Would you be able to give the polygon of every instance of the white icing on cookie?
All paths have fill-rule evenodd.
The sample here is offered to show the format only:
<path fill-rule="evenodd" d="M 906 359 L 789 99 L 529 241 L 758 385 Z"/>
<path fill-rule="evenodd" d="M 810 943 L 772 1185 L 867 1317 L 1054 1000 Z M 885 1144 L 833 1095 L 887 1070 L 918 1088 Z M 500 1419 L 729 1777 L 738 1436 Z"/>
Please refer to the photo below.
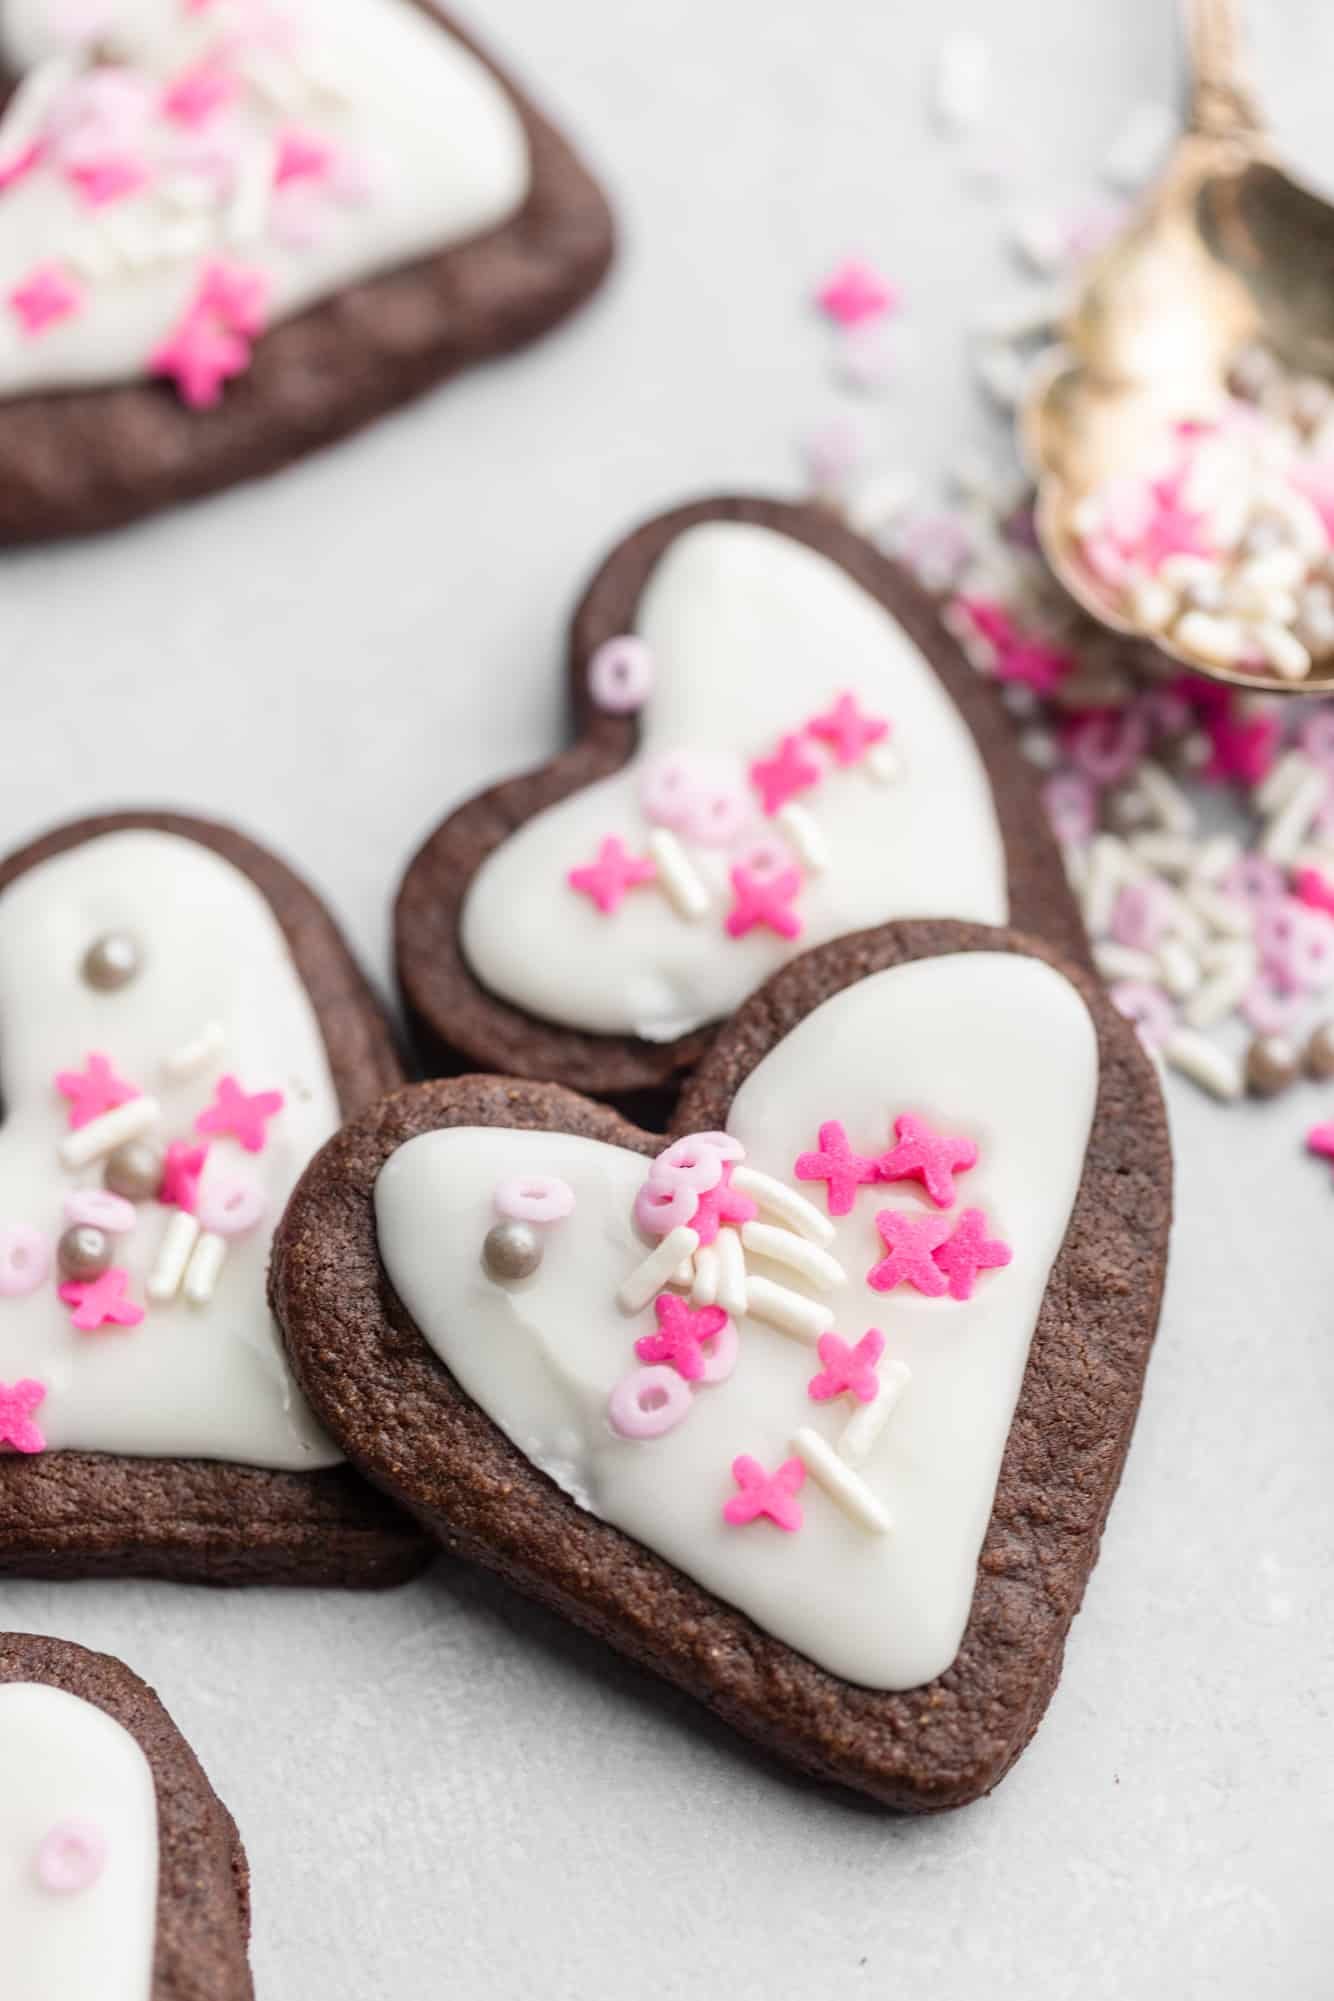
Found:
<path fill-rule="evenodd" d="M 16 1682 L 0 1686 L 0 1984 L 8 2001 L 149 2001 L 152 1989 L 158 1867 L 157 1803 L 150 1766 L 135 1738 L 103 1710 L 59 1688 Z M 100 1866 L 60 1868 L 51 1848 L 70 1833 L 101 1857 Z"/>
<path fill-rule="evenodd" d="M 656 568 L 640 601 L 636 626 L 656 661 L 654 691 L 641 717 L 641 746 L 629 766 L 528 821 L 483 863 L 470 886 L 461 919 L 463 952 L 482 985 L 536 1017 L 588 1031 L 667 1040 L 730 1013 L 790 955 L 843 934 L 896 918 L 925 915 L 998 923 L 1008 916 L 1005 858 L 989 781 L 973 740 L 923 655 L 879 603 L 830 559 L 767 527 L 719 522 L 692 527 L 675 540 Z M 880 783 L 864 761 L 840 770 L 819 744 L 807 742 L 824 775 L 796 804 L 816 828 L 826 864 L 805 874 L 798 902 L 804 928 L 793 941 L 761 928 L 735 939 L 724 932 L 733 850 L 691 845 L 688 859 L 709 889 L 710 910 L 691 919 L 656 884 L 633 889 L 610 915 L 569 887 L 568 872 L 592 862 L 604 837 L 617 836 L 634 856 L 646 852 L 653 829 L 640 803 L 644 774 L 664 753 L 698 752 L 739 774 L 847 692 L 866 713 L 890 720 L 897 777 Z M 750 833 L 786 839 L 798 860 L 810 827 L 799 820 L 797 838 L 757 811 Z"/>
<path fill-rule="evenodd" d="M 687 1417 L 659 1438 L 620 1438 L 607 1422 L 608 1395 L 635 1364 L 634 1341 L 655 1329 L 652 1311 L 622 1312 L 616 1291 L 649 1249 L 631 1219 L 648 1163 L 627 1151 L 569 1135 L 478 1129 L 433 1132 L 406 1143 L 384 1166 L 375 1191 L 379 1243 L 389 1276 L 412 1317 L 469 1395 L 577 1502 L 655 1550 L 789 1645 L 847 1679 L 880 1689 L 919 1686 L 944 1670 L 956 1655 L 972 1601 L 976 1566 L 1035 1323 L 1081 1176 L 1097 1087 L 1097 1039 L 1075 988 L 1043 962 L 1009 954 L 973 953 L 929 959 L 880 973 L 826 1001 L 760 1062 L 735 1099 L 727 1130 L 746 1146 L 746 1167 L 777 1178 L 824 1208 L 822 1187 L 793 1179 L 794 1164 L 826 1121 L 841 1119 L 855 1148 L 873 1154 L 892 1144 L 892 1120 L 905 1111 L 977 1141 L 979 1163 L 957 1179 L 957 1209 L 976 1205 L 1014 1252 L 1010 1266 L 982 1273 L 968 1302 L 870 1290 L 866 1275 L 884 1252 L 873 1218 L 879 1209 L 930 1210 L 916 1182 L 862 1187 L 850 1215 L 834 1218 L 829 1249 L 847 1282 L 816 1294 L 788 1269 L 746 1255 L 750 1270 L 827 1305 L 848 1344 L 875 1326 L 885 1335 L 881 1393 L 894 1403 L 886 1424 L 841 1443 L 854 1404 L 813 1402 L 806 1387 L 820 1364 L 813 1348 L 748 1314 L 739 1321 L 739 1353 L 730 1379 L 694 1388 Z M 794 1453 L 801 1428 L 815 1432 L 870 1491 L 859 1523 L 812 1476 L 801 1493 L 804 1522 L 798 1533 L 724 1522 L 734 1457 L 749 1453 L 770 1472 Z M 575 1191 L 574 1213 L 545 1230 L 543 1262 L 529 1279 L 497 1284 L 480 1262 L 498 1181 L 514 1175 L 559 1176 Z"/>
<path fill-rule="evenodd" d="M 480 62 L 411 0 L 220 0 L 189 12 L 183 0 L 119 0 L 96 11 L 116 60 L 153 98 L 233 44 L 224 67 L 241 82 L 235 95 L 195 124 L 159 116 L 87 147 L 91 159 L 148 163 L 153 178 L 139 190 L 94 205 L 69 176 L 69 157 L 51 152 L 0 191 L 0 395 L 115 382 L 147 374 L 150 356 L 187 311 L 206 264 L 220 258 L 263 276 L 268 325 L 313 302 L 496 226 L 521 207 L 531 180 L 526 136 L 511 100 Z M 70 103 L 62 62 L 85 69 L 88 58 L 69 42 L 77 9 L 58 0 L 8 0 L 0 17 L 0 55 L 56 103 Z M 77 288 L 79 307 L 31 332 L 9 302 L 35 270 L 54 265 Z M 332 150 L 328 167 L 274 184 L 280 146 L 294 132 Z M 34 116 L 19 101 L 0 124 L 0 179 L 21 155 Z"/>
<path fill-rule="evenodd" d="M 276 1468 L 309 1469 L 338 1459 L 291 1381 L 264 1290 L 271 1234 L 300 1171 L 340 1120 L 319 1023 L 271 908 L 248 877 L 212 850 L 188 839 L 144 829 L 100 836 L 24 872 L 0 898 L 0 1230 L 21 1224 L 58 1239 L 70 1189 L 102 1186 L 101 1160 L 72 1173 L 62 1167 L 57 1148 L 74 1137 L 54 1075 L 81 1068 L 90 1051 L 108 1055 L 116 1074 L 158 1102 L 157 1139 L 198 1141 L 194 1120 L 212 1101 L 220 1074 L 233 1074 L 246 1092 L 281 1091 L 284 1109 L 268 1122 L 263 1150 L 250 1154 L 231 1136 L 211 1136 L 201 1193 L 222 1197 L 238 1178 L 263 1197 L 263 1219 L 247 1233 L 229 1237 L 210 1303 L 146 1301 L 147 1282 L 176 1211 L 152 1201 L 137 1205 L 134 1232 L 115 1239 L 114 1264 L 128 1273 L 127 1296 L 148 1308 L 140 1325 L 79 1332 L 57 1293 L 58 1274 L 27 1293 L 0 1296 L 0 1382 L 41 1381 L 47 1393 L 35 1417 L 48 1445 L 145 1456 L 217 1458 Z M 118 991 L 95 992 L 80 973 L 87 947 L 108 933 L 126 933 L 141 947 L 143 969 Z M 214 1025 L 221 1032 L 208 1066 L 175 1080 L 166 1065 Z"/>

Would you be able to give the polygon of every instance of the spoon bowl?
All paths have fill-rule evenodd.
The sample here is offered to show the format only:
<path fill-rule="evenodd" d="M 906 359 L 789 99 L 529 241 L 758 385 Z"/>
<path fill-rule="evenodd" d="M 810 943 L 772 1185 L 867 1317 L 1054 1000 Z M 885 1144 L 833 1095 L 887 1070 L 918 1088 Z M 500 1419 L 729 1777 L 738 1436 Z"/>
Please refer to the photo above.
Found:
<path fill-rule="evenodd" d="M 1097 260 L 1052 352 L 1031 380 L 1019 420 L 1021 445 L 1038 480 L 1037 531 L 1044 553 L 1065 588 L 1096 620 L 1218 680 L 1267 693 L 1316 694 L 1334 689 L 1334 630 L 1298 680 L 1267 667 L 1207 660 L 1153 624 L 1139 620 L 1116 585 L 1101 578 L 1086 558 L 1084 529 L 1090 497 L 1137 478 L 1182 421 L 1208 425 L 1230 406 L 1229 378 L 1240 355 L 1263 348 L 1291 375 L 1334 383 L 1334 209 L 1285 169 L 1272 148 L 1241 77 L 1234 0 L 1187 0 L 1194 83 L 1189 122 L 1158 182 L 1123 233 Z"/>

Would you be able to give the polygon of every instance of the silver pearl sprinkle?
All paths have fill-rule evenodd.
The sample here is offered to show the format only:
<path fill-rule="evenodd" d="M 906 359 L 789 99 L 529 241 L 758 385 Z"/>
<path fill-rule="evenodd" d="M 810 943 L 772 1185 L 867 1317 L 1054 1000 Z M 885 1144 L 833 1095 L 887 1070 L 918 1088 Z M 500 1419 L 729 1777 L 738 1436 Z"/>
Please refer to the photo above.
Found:
<path fill-rule="evenodd" d="M 57 1257 L 60 1269 L 67 1278 L 79 1281 L 94 1280 L 106 1271 L 111 1263 L 111 1245 L 108 1236 L 102 1231 L 90 1225 L 75 1225 L 62 1234 L 57 1247 Z"/>
<path fill-rule="evenodd" d="M 89 986 L 100 992 L 109 992 L 121 988 L 136 976 L 141 967 L 141 951 L 135 940 L 128 933 L 110 932 L 96 939 L 86 952 L 82 964 L 82 976 Z"/>
<path fill-rule="evenodd" d="M 128 1142 L 117 1148 L 107 1157 L 103 1174 L 104 1185 L 111 1192 L 131 1202 L 142 1202 L 154 1199 L 161 1184 L 164 1166 L 164 1156 L 161 1148 L 146 1140 Z"/>
<path fill-rule="evenodd" d="M 532 1226 L 521 1221 L 508 1219 L 495 1224 L 484 1239 L 483 1260 L 490 1275 L 501 1281 L 512 1281 L 527 1277 L 537 1269 L 542 1260 L 542 1244 L 539 1236 Z"/>

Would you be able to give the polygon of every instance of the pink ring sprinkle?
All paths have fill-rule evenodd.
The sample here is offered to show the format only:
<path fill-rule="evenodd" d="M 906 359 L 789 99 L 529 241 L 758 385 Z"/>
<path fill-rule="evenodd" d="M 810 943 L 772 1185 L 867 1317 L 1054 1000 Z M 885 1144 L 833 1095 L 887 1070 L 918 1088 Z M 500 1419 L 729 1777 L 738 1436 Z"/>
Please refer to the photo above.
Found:
<path fill-rule="evenodd" d="M 641 1187 L 635 1199 L 634 1214 L 639 1227 L 649 1236 L 664 1238 L 676 1227 L 690 1223 L 695 1214 L 699 1199 L 698 1191 L 683 1182 L 670 1183 L 655 1181 L 650 1177 Z"/>
<path fill-rule="evenodd" d="M 495 1208 L 500 1215 L 513 1219 L 535 1223 L 548 1223 L 562 1220 L 570 1215 L 575 1207 L 575 1195 L 568 1183 L 558 1177 L 546 1176 L 516 1176 L 505 1179 L 497 1185 L 494 1196 Z"/>
<path fill-rule="evenodd" d="M 721 1152 L 700 1136 L 691 1134 L 678 1139 L 653 1160 L 650 1170 L 650 1180 L 660 1186 L 669 1188 L 684 1186 L 702 1193 L 717 1186 L 723 1177 L 724 1161 Z"/>
<path fill-rule="evenodd" d="M 137 1212 L 133 1204 L 107 1190 L 89 1188 L 73 1191 L 66 1197 L 64 1208 L 65 1219 L 72 1225 L 84 1225 L 99 1229 L 111 1235 L 124 1235 L 134 1230 L 137 1220 Z"/>
<path fill-rule="evenodd" d="M 89 1820 L 70 1818 L 53 1826 L 41 1842 L 36 1858 L 36 1873 L 41 1887 L 49 1892 L 62 1895 L 82 1891 L 95 1884 L 103 1872 L 107 1856 L 106 1837 L 99 1826 Z"/>
<path fill-rule="evenodd" d="M 16 1224 L 0 1231 L 0 1297 L 14 1297 L 28 1295 L 42 1285 L 49 1274 L 53 1248 L 48 1236 L 26 1224 Z"/>
<path fill-rule="evenodd" d="M 642 708 L 653 689 L 655 672 L 652 654 L 643 640 L 633 635 L 619 635 L 604 642 L 595 650 L 588 667 L 589 691 L 596 706 L 609 714 L 629 714 Z"/>
<path fill-rule="evenodd" d="M 689 1386 L 673 1368 L 659 1364 L 639 1368 L 624 1377 L 613 1387 L 608 1400 L 608 1419 L 613 1429 L 622 1437 L 641 1440 L 660 1436 L 675 1428 L 689 1412 L 691 1397 Z"/>
<path fill-rule="evenodd" d="M 1147 983 L 1135 982 L 1120 982 L 1110 988 L 1109 996 L 1114 1006 L 1135 1028 L 1144 1047 L 1151 1053 L 1161 1049 L 1171 1035 L 1176 1024 L 1176 1012 L 1171 1001 L 1163 990 Z"/>
<path fill-rule="evenodd" d="M 706 1131 L 689 1136 L 693 1139 L 707 1144 L 715 1150 L 725 1162 L 742 1162 L 745 1157 L 745 1149 L 741 1142 L 731 1135 L 722 1131 Z"/>
<path fill-rule="evenodd" d="M 263 1218 L 267 1205 L 266 1195 L 258 1183 L 240 1175 L 227 1175 L 200 1189 L 195 1212 L 202 1229 L 222 1237 L 238 1236 L 252 1229 Z"/>

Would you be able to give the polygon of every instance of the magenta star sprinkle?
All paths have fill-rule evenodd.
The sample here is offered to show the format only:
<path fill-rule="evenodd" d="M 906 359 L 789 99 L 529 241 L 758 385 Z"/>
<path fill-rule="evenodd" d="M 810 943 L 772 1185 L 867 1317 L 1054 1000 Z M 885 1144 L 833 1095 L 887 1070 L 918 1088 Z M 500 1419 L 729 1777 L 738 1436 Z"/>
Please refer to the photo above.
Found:
<path fill-rule="evenodd" d="M 207 1145 L 192 1146 L 189 1142 L 175 1141 L 168 1144 L 157 1200 L 165 1206 L 175 1206 L 193 1215 L 197 1208 L 199 1186 L 208 1153 Z"/>
<path fill-rule="evenodd" d="M 819 1126 L 818 1150 L 801 1154 L 795 1164 L 795 1176 L 802 1181 L 826 1182 L 828 1210 L 831 1215 L 839 1216 L 849 1214 L 853 1208 L 857 1186 L 873 1183 L 878 1177 L 878 1160 L 857 1154 L 852 1148 L 840 1121 L 828 1121 Z"/>
<path fill-rule="evenodd" d="M 33 1416 L 44 1402 L 47 1392 L 45 1383 L 32 1379 L 22 1379 L 10 1386 L 0 1382 L 0 1445 L 9 1445 L 20 1454 L 37 1454 L 46 1449 L 45 1436 Z"/>
<path fill-rule="evenodd" d="M 801 917 L 790 907 L 802 887 L 800 871 L 794 867 L 765 878 L 742 865 L 729 871 L 735 900 L 724 923 L 729 937 L 740 938 L 758 926 L 765 926 L 783 938 L 796 939 L 803 929 Z"/>
<path fill-rule="evenodd" d="M 36 267 L 8 296 L 8 303 L 19 321 L 26 336 L 34 336 L 76 313 L 83 304 L 83 291 L 57 263 L 47 263 Z"/>
<path fill-rule="evenodd" d="M 891 726 L 888 721 L 863 714 L 852 693 L 841 694 L 828 711 L 811 719 L 806 726 L 808 734 L 829 745 L 839 766 L 845 767 L 858 763 L 869 747 L 890 735 Z"/>
<path fill-rule="evenodd" d="M 964 1210 L 951 1236 L 934 1251 L 935 1262 L 946 1275 L 950 1297 L 963 1302 L 972 1297 L 977 1277 L 981 1271 L 1006 1267 L 1011 1263 L 1013 1254 L 1010 1246 L 1001 1240 L 987 1238 L 985 1216 L 983 1210 L 971 1208 Z"/>
<path fill-rule="evenodd" d="M 902 1210 L 892 1209 L 877 1212 L 875 1222 L 888 1254 L 867 1275 L 867 1283 L 876 1291 L 889 1291 L 901 1284 L 908 1284 L 927 1297 L 939 1297 L 947 1291 L 947 1277 L 935 1260 L 934 1253 L 949 1234 L 948 1218 Z"/>
<path fill-rule="evenodd" d="M 740 1491 L 725 1503 L 723 1513 L 727 1523 L 743 1526 L 765 1515 L 785 1532 L 795 1532 L 802 1527 L 803 1511 L 795 1497 L 805 1483 L 806 1470 L 801 1460 L 795 1457 L 785 1461 L 771 1476 L 752 1456 L 740 1455 L 732 1462 L 732 1475 Z"/>
<path fill-rule="evenodd" d="M 879 1392 L 880 1382 L 876 1366 L 884 1349 L 884 1338 L 879 1330 L 869 1329 L 855 1345 L 848 1344 L 832 1331 L 820 1336 L 817 1349 L 823 1368 L 808 1381 L 808 1395 L 813 1401 L 824 1402 L 847 1394 L 862 1403 L 872 1403 Z"/>
<path fill-rule="evenodd" d="M 139 1090 L 116 1075 L 107 1057 L 99 1052 L 88 1055 L 84 1071 L 64 1071 L 57 1074 L 55 1081 L 58 1092 L 69 1101 L 69 1126 L 78 1129 L 100 1116 L 140 1096 Z"/>
<path fill-rule="evenodd" d="M 874 267 L 864 260 L 848 259 L 838 266 L 822 284 L 816 294 L 817 303 L 825 313 L 843 327 L 853 327 L 896 310 L 899 304 L 899 292 Z"/>
<path fill-rule="evenodd" d="M 749 778 L 759 792 L 765 814 L 772 816 L 798 794 L 818 783 L 821 778 L 820 768 L 805 749 L 800 736 L 793 734 L 783 738 L 778 749 L 771 758 L 755 760 L 749 768 Z"/>
<path fill-rule="evenodd" d="M 1307 1135 L 1307 1147 L 1313 1153 L 1334 1160 L 1334 1122 L 1326 1124 L 1318 1125 L 1310 1129 Z"/>
<path fill-rule="evenodd" d="M 224 384 L 250 366 L 251 344 L 264 330 L 269 282 L 263 271 L 216 261 L 205 268 L 193 300 L 176 327 L 149 357 L 149 372 L 175 381 L 183 401 L 191 408 L 212 407 L 220 400 Z"/>
<path fill-rule="evenodd" d="M 125 1297 L 129 1274 L 122 1268 L 112 1267 L 92 1281 L 67 1281 L 59 1287 L 59 1298 L 72 1309 L 71 1318 L 73 1326 L 82 1331 L 93 1331 L 105 1325 L 134 1327 L 144 1319 L 144 1309 Z"/>
<path fill-rule="evenodd" d="M 684 1300 L 668 1293 L 655 1298 L 654 1309 L 658 1325 L 656 1333 L 641 1337 L 635 1344 L 635 1352 L 642 1362 L 672 1366 L 686 1382 L 699 1381 L 704 1374 L 707 1360 L 701 1344 L 715 1337 L 727 1325 L 728 1315 L 722 1308 L 716 1306 L 691 1309 Z"/>
<path fill-rule="evenodd" d="M 738 1226 L 757 1217 L 758 1209 L 755 1200 L 730 1186 L 734 1162 L 725 1164 L 722 1179 L 713 1188 L 699 1193 L 696 1209 L 689 1223 L 704 1247 L 715 1242 L 720 1227 L 724 1225 Z"/>
<path fill-rule="evenodd" d="M 195 1126 L 196 1132 L 230 1135 L 236 1138 L 246 1151 L 256 1153 L 262 1150 L 267 1140 L 267 1122 L 281 1111 L 285 1102 L 282 1092 L 272 1090 L 248 1094 L 241 1089 L 235 1077 L 227 1075 L 219 1079 L 213 1103 L 196 1117 Z"/>
<path fill-rule="evenodd" d="M 602 914 L 614 913 L 630 889 L 655 880 L 657 869 L 650 856 L 632 856 L 617 837 L 607 837 L 601 842 L 595 863 L 569 870 L 567 882 L 576 892 L 589 896 Z"/>
<path fill-rule="evenodd" d="M 925 1122 L 911 1115 L 902 1115 L 895 1122 L 896 1145 L 880 1157 L 877 1165 L 878 1177 L 888 1183 L 912 1178 L 922 1182 L 930 1199 L 941 1209 L 950 1207 L 955 1200 L 954 1173 L 973 1168 L 978 1157 L 975 1143 L 964 1138 L 935 1133 Z"/>
<path fill-rule="evenodd" d="M 1326 876 L 1318 869 L 1312 866 L 1306 866 L 1298 870 L 1294 878 L 1294 888 L 1297 898 L 1308 907 L 1323 911 L 1334 917 L 1334 880 Z"/>

